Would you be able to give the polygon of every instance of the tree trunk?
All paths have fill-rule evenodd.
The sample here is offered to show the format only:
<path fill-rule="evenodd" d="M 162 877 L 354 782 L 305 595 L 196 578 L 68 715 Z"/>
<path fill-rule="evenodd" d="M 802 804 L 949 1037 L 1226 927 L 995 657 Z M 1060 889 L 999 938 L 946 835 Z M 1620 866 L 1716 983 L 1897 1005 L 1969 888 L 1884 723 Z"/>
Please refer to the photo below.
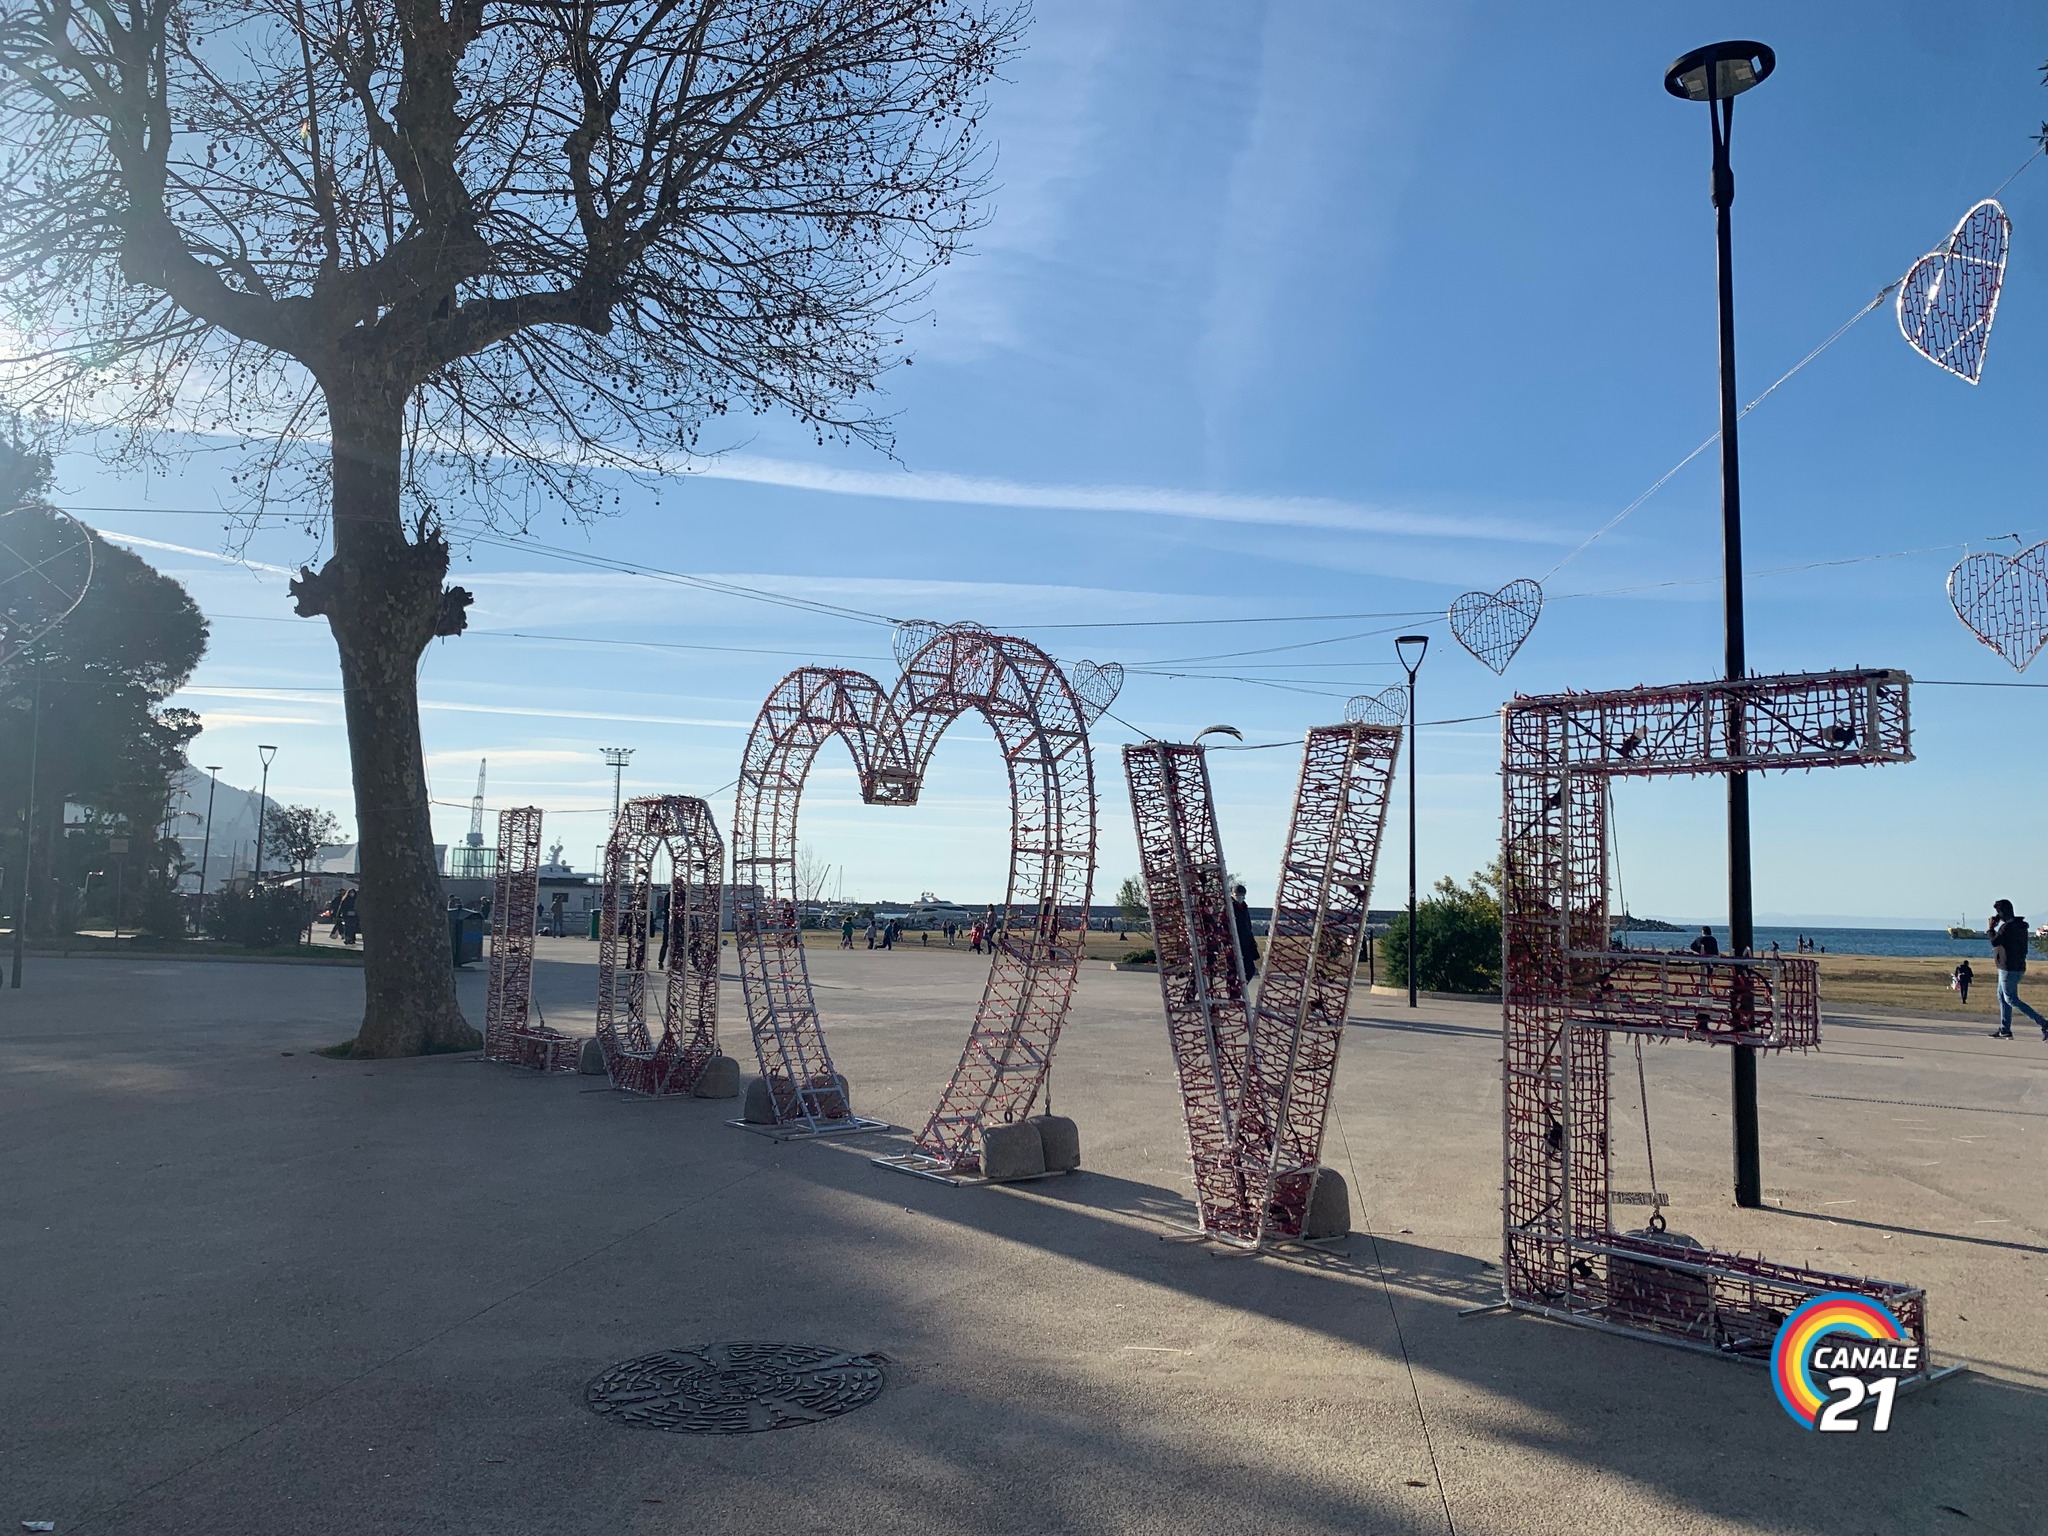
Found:
<path fill-rule="evenodd" d="M 356 806 L 361 880 L 359 902 L 365 969 L 365 1015 L 354 1047 L 360 1056 L 391 1057 L 479 1047 L 482 1039 L 463 1017 L 456 1001 L 444 902 L 434 848 L 417 708 L 417 663 L 435 634 L 459 632 L 466 593 L 443 593 L 447 545 L 433 532 L 416 543 L 407 538 L 399 505 L 404 397 L 343 398 L 330 386 L 335 554 L 317 574 L 306 570 L 292 586 L 301 615 L 326 615 L 339 652 Z"/>

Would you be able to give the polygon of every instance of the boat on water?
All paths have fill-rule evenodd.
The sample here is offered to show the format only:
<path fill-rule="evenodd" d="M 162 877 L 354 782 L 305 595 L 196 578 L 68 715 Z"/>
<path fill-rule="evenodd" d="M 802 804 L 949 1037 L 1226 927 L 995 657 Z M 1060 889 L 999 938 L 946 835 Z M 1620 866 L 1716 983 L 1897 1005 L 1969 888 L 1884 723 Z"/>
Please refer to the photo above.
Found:
<path fill-rule="evenodd" d="M 1978 929 L 1956 925 L 1950 925 L 1946 930 L 1949 937 L 1953 939 L 1966 940 L 1983 937 L 1982 931 Z"/>

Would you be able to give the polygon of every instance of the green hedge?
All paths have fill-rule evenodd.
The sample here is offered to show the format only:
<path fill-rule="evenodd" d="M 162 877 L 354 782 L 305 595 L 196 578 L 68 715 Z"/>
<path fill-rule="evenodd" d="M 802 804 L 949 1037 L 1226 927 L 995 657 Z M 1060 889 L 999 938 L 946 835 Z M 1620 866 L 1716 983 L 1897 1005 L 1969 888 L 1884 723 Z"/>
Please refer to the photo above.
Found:
<path fill-rule="evenodd" d="M 1501 916 L 1497 880 L 1493 870 L 1477 873 L 1463 888 L 1447 877 L 1438 881 L 1434 894 L 1418 903 L 1416 928 L 1418 988 L 1431 991 L 1486 993 L 1500 990 Z M 1407 987 L 1408 918 L 1403 911 L 1380 944 L 1381 971 L 1389 985 Z"/>

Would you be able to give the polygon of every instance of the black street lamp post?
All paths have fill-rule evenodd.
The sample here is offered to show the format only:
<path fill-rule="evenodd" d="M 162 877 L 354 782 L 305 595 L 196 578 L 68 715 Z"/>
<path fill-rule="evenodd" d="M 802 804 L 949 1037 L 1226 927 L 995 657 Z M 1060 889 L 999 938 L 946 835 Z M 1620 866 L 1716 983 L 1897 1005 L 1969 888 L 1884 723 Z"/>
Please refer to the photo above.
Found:
<path fill-rule="evenodd" d="M 210 837 L 215 795 L 217 788 L 217 773 L 222 765 L 206 765 L 210 778 L 208 804 L 202 846 L 202 857 L 198 892 L 200 899 L 203 920 L 203 899 L 205 894 L 210 857 Z"/>
<path fill-rule="evenodd" d="M 1708 104 L 1713 147 L 1711 199 L 1716 212 L 1725 646 L 1725 674 L 1731 681 L 1746 676 L 1737 430 L 1740 412 L 1736 390 L 1731 225 L 1734 182 L 1730 158 L 1734 98 L 1768 78 L 1775 66 L 1774 51 L 1762 43 L 1740 40 L 1707 45 L 1682 56 L 1665 71 L 1665 86 L 1674 97 Z M 1749 801 L 1746 774 L 1728 775 L 1728 846 L 1730 954 L 1750 955 L 1754 946 Z M 1732 1047 L 1732 1094 L 1735 1190 L 1737 1205 L 1754 1208 L 1762 1206 L 1755 1053 L 1751 1046 Z M 1731 751 L 1741 752 L 1742 722 L 1738 711 L 1731 725 Z"/>
<path fill-rule="evenodd" d="M 35 827 L 34 818 L 39 760 L 40 698 L 43 674 L 43 659 L 38 655 L 31 705 L 31 746 L 27 779 L 27 792 L 21 820 L 22 834 L 20 870 L 16 883 L 13 920 L 10 989 L 19 989 L 22 985 L 23 966 L 30 886 L 29 881 Z"/>
<path fill-rule="evenodd" d="M 1417 905 L 1416 698 L 1416 677 L 1429 643 L 1428 635 L 1402 635 L 1395 640 L 1397 656 L 1407 675 L 1407 728 L 1409 833 L 1408 838 L 1408 872 L 1407 977 L 1410 1008 L 1418 1007 L 1417 950 Z M 1413 647 L 1413 661 L 1408 654 Z"/>
<path fill-rule="evenodd" d="M 278 748 L 273 745 L 259 745 L 258 749 L 262 764 L 262 772 L 255 845 L 255 855 L 252 873 L 252 892 L 260 888 L 264 833 L 267 810 L 267 780 L 270 767 Z"/>

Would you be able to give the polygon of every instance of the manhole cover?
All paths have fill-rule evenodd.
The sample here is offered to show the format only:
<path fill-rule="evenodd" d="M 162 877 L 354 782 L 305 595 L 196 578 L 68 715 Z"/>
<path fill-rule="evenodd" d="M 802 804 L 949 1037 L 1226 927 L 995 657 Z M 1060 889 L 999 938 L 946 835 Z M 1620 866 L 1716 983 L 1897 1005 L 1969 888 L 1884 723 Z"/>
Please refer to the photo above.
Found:
<path fill-rule="evenodd" d="M 655 1353 L 617 1364 L 599 1375 L 586 1389 L 586 1402 L 593 1411 L 627 1425 L 680 1433 L 735 1434 L 773 1430 L 835 1417 L 866 1405 L 879 1394 L 884 1383 L 883 1357 L 799 1344 L 725 1342 Z"/>

